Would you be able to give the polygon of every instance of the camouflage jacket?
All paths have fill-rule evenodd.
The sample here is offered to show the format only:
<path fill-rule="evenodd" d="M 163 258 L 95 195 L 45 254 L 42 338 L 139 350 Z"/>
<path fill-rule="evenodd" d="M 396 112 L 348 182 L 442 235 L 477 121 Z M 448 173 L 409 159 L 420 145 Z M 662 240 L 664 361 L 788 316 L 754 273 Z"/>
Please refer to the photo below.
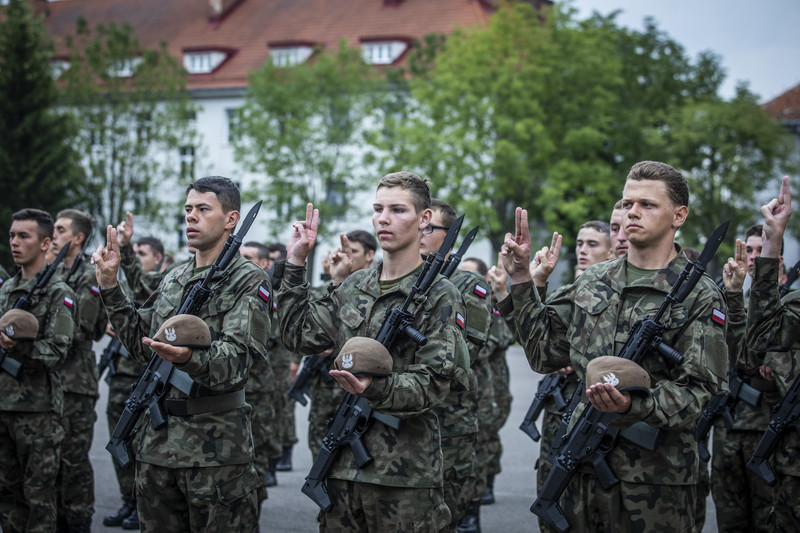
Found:
<path fill-rule="evenodd" d="M 165 277 L 165 272 L 156 271 L 150 272 L 144 272 L 137 256 L 134 252 L 131 243 L 120 247 L 120 254 L 121 256 L 120 265 L 125 275 L 130 292 L 129 293 L 132 299 L 136 301 L 142 302 L 146 301 L 149 297 L 158 287 L 161 281 Z"/>
<path fill-rule="evenodd" d="M 75 322 L 73 315 L 76 299 L 74 293 L 59 276 L 54 275 L 50 280 L 43 294 L 32 294 L 34 305 L 28 310 L 39 320 L 39 331 L 36 341 L 21 341 L 7 354 L 21 363 L 23 367 L 17 379 L 0 370 L 0 411 L 45 412 L 55 412 L 60 414 L 63 410 L 63 392 L 59 368 L 66 357 L 74 334 Z M 35 278 L 24 282 L 19 271 L 15 276 L 7 280 L 0 289 L 0 315 L 12 308 L 19 297 L 23 296 L 35 285 Z"/>
<path fill-rule="evenodd" d="M 89 256 L 85 256 L 81 264 L 70 279 L 68 275 L 71 269 L 61 262 L 56 273 L 65 280 L 75 293 L 80 326 L 76 328 L 74 337 L 68 354 L 60 371 L 64 392 L 98 397 L 98 375 L 96 358 L 93 348 L 93 341 L 98 340 L 103 336 L 108 319 L 100 297 L 100 291 L 97 285 L 95 267 L 91 265 Z"/>
<path fill-rule="evenodd" d="M 694 433 L 696 421 L 706 402 L 722 387 L 726 386 L 728 361 L 724 322 L 725 304 L 723 297 L 710 278 L 705 275 L 682 304 L 675 304 L 663 318 L 669 321 L 662 340 L 684 356 L 683 364 L 670 368 L 660 356 L 651 353 L 641 364 L 648 372 L 653 383 L 649 396 L 632 396 L 632 408 L 614 423 L 622 428 L 641 420 L 662 430 L 663 440 L 657 451 L 652 452 L 621 438 L 607 457 L 610 467 L 618 478 L 627 482 L 672 485 L 697 483 L 700 463 Z M 500 303 L 501 313 L 514 318 L 516 328 L 532 368 L 540 372 L 549 372 L 571 364 L 583 382 L 588 361 L 598 356 L 618 354 L 629 336 L 630 329 L 638 319 L 654 315 L 687 263 L 685 255 L 681 253 L 662 270 L 647 275 L 626 287 L 627 256 L 594 265 L 588 269 L 563 293 L 552 298 L 548 304 L 543 304 L 532 283 L 513 285 L 510 296 Z M 586 406 L 582 403 L 574 410 L 573 423 Z M 719 317 L 724 324 L 720 324 L 711 317 Z"/>
<path fill-rule="evenodd" d="M 785 395 L 796 379 L 800 379 L 800 341 L 797 332 L 800 327 L 800 291 L 790 292 L 781 303 L 779 299 L 779 286 L 776 282 L 779 266 L 778 259 L 758 257 L 755 261 L 754 277 L 750 292 L 746 341 L 751 359 L 745 361 L 749 367 L 756 368 L 762 364 L 766 364 L 773 370 L 781 397 Z M 794 476 L 800 476 L 800 438 L 795 431 L 789 431 L 784 433 L 775 453 L 774 467 L 777 471 Z"/>
<path fill-rule="evenodd" d="M 210 286 L 213 294 L 200 310 L 199 315 L 210 327 L 213 342 L 209 349 L 194 349 L 189 361 L 175 367 L 185 372 L 197 383 L 208 389 L 211 395 L 226 393 L 244 388 L 253 359 L 266 357 L 266 343 L 270 326 L 269 303 L 271 288 L 265 272 L 238 255 L 227 268 L 217 273 Z M 202 413 L 187 417 L 168 416 L 166 426 L 156 432 L 146 416 L 136 458 L 140 461 L 166 467 L 197 467 L 248 463 L 254 459 L 249 417 L 251 408 L 247 404 L 232 410 L 214 413 Z M 170 271 L 148 301 L 138 311 L 119 286 L 100 292 L 116 332 L 134 360 L 148 362 L 153 352 L 140 341 L 143 336 L 153 337 L 161 324 L 176 313 L 189 289 L 206 276 L 207 268 L 195 273 L 192 262 L 187 262 Z M 187 398 L 174 386 L 168 394 L 168 398 Z"/>
<path fill-rule="evenodd" d="M 420 309 L 415 312 L 414 327 L 427 337 L 427 343 L 419 348 L 409 338 L 402 338 L 392 352 L 394 362 L 393 371 L 388 377 L 376 377 L 363 395 L 374 410 L 401 418 L 399 431 L 375 421 L 364 439 L 366 447 L 375 462 L 360 470 L 355 467 L 349 446 L 343 449 L 331 471 L 330 477 L 389 486 L 419 488 L 441 487 L 442 481 L 442 456 L 439 445 L 440 438 L 439 423 L 432 409 L 445 400 L 452 387 L 467 389 L 469 358 L 462 333 L 464 308 L 460 294 L 447 279 L 438 277 L 426 297 L 419 298 Z M 335 355 L 346 340 L 354 336 L 376 337 L 388 309 L 403 303 L 417 277 L 415 273 L 407 276 L 394 288 L 382 295 L 379 279 L 381 265 L 353 273 L 332 292 L 317 300 L 310 297 L 304 268 L 280 262 L 278 270 L 285 264 L 284 278 L 278 291 L 278 312 L 283 340 L 289 349 L 302 354 L 317 354 L 333 346 Z"/>

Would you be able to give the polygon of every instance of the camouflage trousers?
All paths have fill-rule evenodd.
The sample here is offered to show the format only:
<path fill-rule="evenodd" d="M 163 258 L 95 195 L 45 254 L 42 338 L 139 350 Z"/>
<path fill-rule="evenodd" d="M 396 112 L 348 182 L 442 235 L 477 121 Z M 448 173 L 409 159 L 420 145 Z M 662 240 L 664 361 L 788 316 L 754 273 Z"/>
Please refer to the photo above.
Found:
<path fill-rule="evenodd" d="M 770 530 L 779 533 L 800 531 L 800 487 L 800 477 L 784 474 L 780 472 L 776 472 L 777 483 L 773 490 L 773 508 L 770 517 Z"/>
<path fill-rule="evenodd" d="M 89 455 L 92 443 L 94 426 L 97 416 L 94 409 L 97 397 L 79 394 L 64 393 L 64 411 L 61 419 L 65 434 L 62 446 L 60 468 L 58 478 L 58 517 L 68 524 L 80 524 L 89 523 L 94 513 L 94 474 Z"/>
<path fill-rule="evenodd" d="M 740 532 L 769 531 L 768 518 L 772 503 L 772 490 L 756 475 L 746 468 L 746 464 L 752 456 L 763 433 L 759 431 L 728 431 L 724 424 L 718 423 L 713 429 L 711 489 L 716 512 L 719 531 Z"/>
<path fill-rule="evenodd" d="M 698 482 L 696 486 L 695 526 L 696 531 L 702 531 L 705 523 L 706 513 L 707 498 L 710 493 L 710 476 L 708 467 L 709 465 L 702 462 L 699 471 Z"/>
<path fill-rule="evenodd" d="M 23 532 L 53 532 L 56 528 L 56 505 L 57 499 L 56 482 L 60 459 L 60 452 L 64 434 L 59 415 L 51 412 L 44 413 L 0 412 L 0 525 L 4 533 Z"/>
<path fill-rule="evenodd" d="M 295 400 L 289 397 L 286 393 L 291 384 L 289 362 L 288 360 L 283 364 L 277 364 L 273 365 L 273 369 L 278 387 L 278 394 L 276 398 L 276 412 L 277 414 L 276 425 L 279 451 L 271 457 L 280 457 L 283 448 L 291 447 L 298 442 L 295 426 Z"/>
<path fill-rule="evenodd" d="M 112 432 L 124 409 L 126 400 L 129 398 L 131 385 L 137 382 L 137 378 L 118 374 L 111 378 L 109 386 L 109 394 L 106 411 L 109 432 Z M 111 459 L 119 485 L 121 495 L 126 496 L 135 497 L 134 490 L 135 473 L 133 468 L 123 469 L 115 460 Z M 138 439 L 134 438 L 129 443 L 132 452 L 135 458 L 136 452 L 136 444 Z"/>
<path fill-rule="evenodd" d="M 450 511 L 451 520 L 447 531 L 455 531 L 457 526 L 466 512 L 469 502 L 475 499 L 476 471 L 476 461 L 475 446 L 477 434 L 459 436 L 441 437 L 441 448 L 443 456 L 443 493 L 445 502 Z"/>
<path fill-rule="evenodd" d="M 693 532 L 695 527 L 696 485 L 656 485 L 638 484 L 621 481 L 616 485 L 604 491 L 597 480 L 595 473 L 579 470 L 575 474 L 559 502 L 573 531 L 629 533 L 662 532 Z"/>
<path fill-rule="evenodd" d="M 537 494 L 541 491 L 542 486 L 552 467 L 551 463 L 546 460 L 548 456 L 555 439 L 558 429 L 561 423 L 561 414 L 545 409 L 542 416 L 541 438 L 539 442 L 540 448 L 540 454 L 535 464 L 537 481 Z M 542 533 L 547 533 L 554 530 L 543 520 L 539 519 L 539 525 Z M 572 483 L 576 482 L 574 477 Z"/>
<path fill-rule="evenodd" d="M 143 532 L 171 533 L 225 533 L 233 531 L 249 533 L 258 525 L 257 499 L 256 490 L 258 483 L 258 477 L 252 463 L 245 464 L 195 468 L 167 468 L 136 461 L 136 489 L 137 509 Z"/>
<path fill-rule="evenodd" d="M 318 519 L 320 523 L 320 532 L 342 533 L 347 532 L 372 532 L 376 533 L 391 532 L 401 533 L 412 532 L 434 532 L 445 531 L 450 520 L 450 512 L 444 502 L 442 488 L 411 488 L 393 487 L 333 479 L 327 479 L 327 489 L 334 507 L 328 513 L 320 512 Z"/>
<path fill-rule="evenodd" d="M 327 431 L 327 421 L 334 416 L 341 402 L 345 395 L 345 391 L 337 384 L 329 386 L 317 382 L 312 390 L 311 403 L 309 413 L 308 444 L 313 458 L 315 458 L 322 445 L 322 441 Z"/>
<path fill-rule="evenodd" d="M 276 411 L 274 398 L 279 393 L 275 392 L 261 394 L 247 393 L 246 402 L 252 406 L 251 419 L 251 424 L 254 447 L 254 467 L 259 477 L 258 496 L 259 505 L 268 498 L 266 483 L 269 459 L 280 453 L 281 449 L 274 433 L 276 424 Z"/>

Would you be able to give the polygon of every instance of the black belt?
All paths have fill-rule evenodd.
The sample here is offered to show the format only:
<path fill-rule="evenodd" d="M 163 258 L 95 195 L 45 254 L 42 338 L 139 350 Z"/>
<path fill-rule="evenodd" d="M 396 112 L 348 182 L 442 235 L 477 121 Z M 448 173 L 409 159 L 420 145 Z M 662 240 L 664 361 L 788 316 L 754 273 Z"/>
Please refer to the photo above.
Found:
<path fill-rule="evenodd" d="M 240 389 L 230 393 L 218 395 L 184 399 L 165 399 L 165 406 L 168 415 L 184 417 L 204 413 L 210 413 L 226 411 L 243 406 L 245 403 L 245 389 Z"/>

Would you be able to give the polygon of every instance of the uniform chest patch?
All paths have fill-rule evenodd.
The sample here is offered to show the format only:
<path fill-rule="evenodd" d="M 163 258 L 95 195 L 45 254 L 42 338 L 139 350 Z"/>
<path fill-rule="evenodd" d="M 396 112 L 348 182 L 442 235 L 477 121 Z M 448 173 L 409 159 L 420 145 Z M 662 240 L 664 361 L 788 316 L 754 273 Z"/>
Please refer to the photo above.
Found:
<path fill-rule="evenodd" d="M 611 385 L 615 387 L 621 382 L 619 380 L 613 372 L 608 372 L 602 375 L 603 381 L 606 385 L 607 384 Z"/>
<path fill-rule="evenodd" d="M 352 368 L 354 364 L 353 359 L 353 354 L 343 354 L 342 359 L 341 366 L 346 369 L 348 369 Z"/>
<path fill-rule="evenodd" d="M 93 295 L 97 296 L 100 295 L 100 291 L 99 287 L 95 286 L 91 286 L 90 291 Z"/>
<path fill-rule="evenodd" d="M 169 327 L 164 330 L 165 338 L 170 342 L 174 342 L 177 338 L 176 332 L 174 327 Z"/>
<path fill-rule="evenodd" d="M 722 326 L 724 326 L 726 322 L 726 314 L 721 311 L 715 308 L 712 312 L 712 321 Z"/>

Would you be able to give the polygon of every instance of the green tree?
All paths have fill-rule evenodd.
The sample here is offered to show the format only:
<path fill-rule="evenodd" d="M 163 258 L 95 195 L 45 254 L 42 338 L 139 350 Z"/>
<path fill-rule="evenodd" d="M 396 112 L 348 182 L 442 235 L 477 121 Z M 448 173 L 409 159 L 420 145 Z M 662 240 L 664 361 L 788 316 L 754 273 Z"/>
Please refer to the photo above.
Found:
<path fill-rule="evenodd" d="M 0 261 L 7 264 L 10 258 L 7 237 L 13 211 L 27 207 L 35 207 L 54 214 L 61 209 L 69 207 L 86 207 L 85 198 L 81 197 L 79 184 L 84 175 L 79 163 L 79 154 L 73 147 L 75 125 L 70 118 L 57 111 L 58 95 L 50 64 L 53 49 L 40 20 L 34 16 L 30 4 L 25 0 L 11 0 L 0 23 L 0 140 L 0 173 L 2 177 L 4 202 L 0 202 L 0 233 L 4 236 L 0 241 Z"/>
<path fill-rule="evenodd" d="M 180 64 L 167 53 L 166 43 L 162 42 L 158 49 L 147 49 L 140 44 L 129 25 L 99 25 L 92 31 L 85 19 L 79 18 L 76 34 L 67 38 L 66 43 L 69 54 L 69 67 L 63 74 L 65 104 L 83 124 L 79 139 L 87 176 L 82 193 L 93 199 L 90 210 L 98 222 L 115 224 L 124 218 L 125 211 L 130 210 L 160 220 L 174 203 L 162 198 L 172 198 L 173 189 L 194 179 L 192 164 L 179 162 L 179 149 L 192 154 L 197 141 L 192 119 L 195 111 L 185 87 L 186 73 Z"/>

